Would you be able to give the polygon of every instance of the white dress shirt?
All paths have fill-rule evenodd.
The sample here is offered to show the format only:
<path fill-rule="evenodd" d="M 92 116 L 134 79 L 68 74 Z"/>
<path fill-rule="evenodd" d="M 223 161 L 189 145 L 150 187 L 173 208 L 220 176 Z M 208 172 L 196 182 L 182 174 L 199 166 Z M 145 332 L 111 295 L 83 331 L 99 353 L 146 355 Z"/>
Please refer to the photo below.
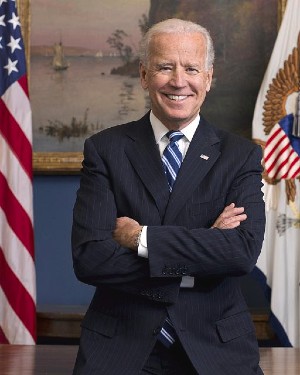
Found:
<path fill-rule="evenodd" d="M 166 135 L 169 130 L 162 123 L 151 111 L 150 114 L 150 120 L 153 130 L 156 142 L 160 152 L 161 157 L 162 157 L 164 150 L 169 143 L 169 139 Z M 191 141 L 197 128 L 199 124 L 200 118 L 199 114 L 192 122 L 181 130 L 181 131 L 184 136 L 178 141 L 178 146 L 184 160 L 185 156 Z M 141 233 L 140 242 L 138 248 L 138 255 L 145 258 L 148 258 L 147 237 L 147 226 L 144 226 Z M 187 276 L 183 276 L 182 281 L 180 287 L 192 288 L 194 285 L 194 277 Z"/>

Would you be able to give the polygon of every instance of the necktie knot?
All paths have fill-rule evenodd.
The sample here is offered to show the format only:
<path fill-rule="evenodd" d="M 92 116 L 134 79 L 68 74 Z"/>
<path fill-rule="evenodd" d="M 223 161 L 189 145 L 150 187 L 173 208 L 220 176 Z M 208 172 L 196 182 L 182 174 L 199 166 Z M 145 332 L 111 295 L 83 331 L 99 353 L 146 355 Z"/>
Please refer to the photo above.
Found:
<path fill-rule="evenodd" d="M 183 136 L 183 133 L 179 132 L 181 131 L 176 131 L 172 130 L 167 133 L 166 134 L 166 135 L 168 138 L 171 145 L 176 142 L 180 140 Z"/>

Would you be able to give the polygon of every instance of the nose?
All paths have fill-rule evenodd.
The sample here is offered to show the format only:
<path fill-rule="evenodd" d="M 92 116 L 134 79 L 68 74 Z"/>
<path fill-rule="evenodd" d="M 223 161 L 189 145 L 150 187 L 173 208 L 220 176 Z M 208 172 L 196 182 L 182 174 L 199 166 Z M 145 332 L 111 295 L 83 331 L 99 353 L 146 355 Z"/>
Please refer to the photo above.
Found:
<path fill-rule="evenodd" d="M 174 68 L 172 72 L 172 77 L 171 75 L 170 83 L 175 87 L 184 87 L 186 84 L 185 72 L 184 69 Z"/>

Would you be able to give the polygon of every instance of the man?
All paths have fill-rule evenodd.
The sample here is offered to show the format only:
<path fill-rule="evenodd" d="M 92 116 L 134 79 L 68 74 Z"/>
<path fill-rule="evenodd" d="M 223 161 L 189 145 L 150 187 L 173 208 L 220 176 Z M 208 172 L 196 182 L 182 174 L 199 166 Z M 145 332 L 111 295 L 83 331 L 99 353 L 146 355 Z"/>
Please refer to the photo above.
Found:
<path fill-rule="evenodd" d="M 145 36 L 141 45 L 140 75 L 142 87 L 150 93 L 151 111 L 138 121 L 110 128 L 89 138 L 85 144 L 82 178 L 75 206 L 72 238 L 74 269 L 79 280 L 96 286 L 96 292 L 82 324 L 82 333 L 74 374 L 106 374 L 110 375 L 161 374 L 241 375 L 260 374 L 258 348 L 253 325 L 239 286 L 239 277 L 248 273 L 253 269 L 260 251 L 264 233 L 265 218 L 261 185 L 261 149 L 251 142 L 218 129 L 207 123 L 199 112 L 212 83 L 214 51 L 208 31 L 197 24 L 176 19 L 170 19 L 154 25 Z"/>

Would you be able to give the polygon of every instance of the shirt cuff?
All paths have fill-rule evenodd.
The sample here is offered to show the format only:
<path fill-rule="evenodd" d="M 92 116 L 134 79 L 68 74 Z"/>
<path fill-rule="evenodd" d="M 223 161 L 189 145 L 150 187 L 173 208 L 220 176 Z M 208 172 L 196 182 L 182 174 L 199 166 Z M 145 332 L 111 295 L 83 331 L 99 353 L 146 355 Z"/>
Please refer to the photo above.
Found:
<path fill-rule="evenodd" d="M 143 227 L 140 238 L 140 242 L 138 248 L 138 256 L 145 258 L 148 258 L 147 238 L 147 226 L 143 226 Z"/>

